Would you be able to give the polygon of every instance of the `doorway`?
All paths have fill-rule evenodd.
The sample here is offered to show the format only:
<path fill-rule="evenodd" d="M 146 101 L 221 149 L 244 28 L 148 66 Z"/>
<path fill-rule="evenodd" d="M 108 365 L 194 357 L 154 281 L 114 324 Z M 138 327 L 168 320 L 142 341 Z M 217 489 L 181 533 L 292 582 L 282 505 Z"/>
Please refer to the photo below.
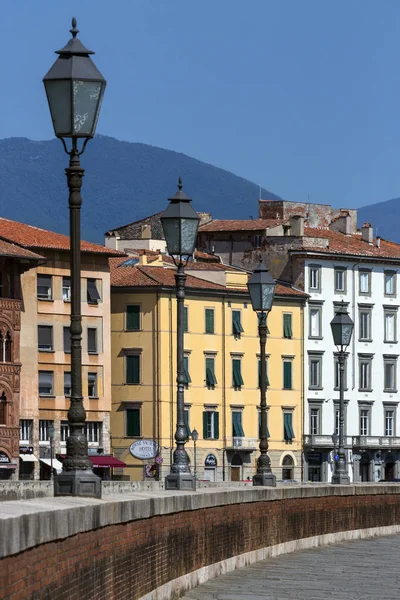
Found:
<path fill-rule="evenodd" d="M 360 477 L 362 482 L 368 482 L 370 481 L 369 466 L 370 461 L 368 456 L 364 454 L 361 459 L 360 464 Z"/>
<path fill-rule="evenodd" d="M 292 456 L 291 455 L 287 455 L 283 458 L 282 463 L 282 480 L 293 480 L 294 478 L 294 461 Z"/>
<path fill-rule="evenodd" d="M 394 466 L 395 468 L 394 462 L 389 462 L 385 464 L 385 481 L 393 481 L 394 477 Z"/>
<path fill-rule="evenodd" d="M 238 453 L 235 453 L 232 458 L 231 463 L 230 474 L 231 472 L 231 481 L 240 481 L 241 479 L 241 472 L 243 463 L 242 459 Z"/>

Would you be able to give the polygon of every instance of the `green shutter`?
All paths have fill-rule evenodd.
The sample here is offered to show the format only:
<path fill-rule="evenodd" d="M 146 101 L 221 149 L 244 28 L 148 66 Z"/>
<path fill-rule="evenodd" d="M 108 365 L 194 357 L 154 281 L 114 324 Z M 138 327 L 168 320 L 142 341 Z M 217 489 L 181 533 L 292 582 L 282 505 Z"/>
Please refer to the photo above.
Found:
<path fill-rule="evenodd" d="M 128 305 L 126 309 L 126 326 L 127 330 L 140 330 L 140 305 Z"/>
<path fill-rule="evenodd" d="M 186 356 L 184 356 L 183 364 L 184 374 L 184 383 L 185 385 L 189 385 L 190 382 L 191 384 L 191 378 L 189 373 L 188 364 L 188 357 Z"/>
<path fill-rule="evenodd" d="M 127 437 L 136 437 L 140 436 L 140 409 L 126 409 L 126 433 Z"/>
<path fill-rule="evenodd" d="M 284 437 L 285 441 L 287 441 L 291 442 L 295 437 L 292 425 L 292 413 L 284 413 Z"/>
<path fill-rule="evenodd" d="M 261 361 L 259 358 L 258 363 L 258 387 L 261 388 Z M 266 386 L 269 387 L 270 385 L 268 376 L 267 371 L 267 361 L 266 364 Z"/>
<path fill-rule="evenodd" d="M 232 412 L 232 419 L 233 437 L 244 437 L 244 433 L 242 425 L 242 413 L 237 411 L 236 412 Z"/>
<path fill-rule="evenodd" d="M 232 311 L 232 330 L 234 335 L 239 335 L 244 331 L 241 322 L 241 315 L 240 311 L 235 310 L 237 311 Z"/>
<path fill-rule="evenodd" d="M 283 363 L 284 377 L 283 388 L 286 389 L 292 389 L 292 362 L 290 361 L 286 361 Z"/>
<path fill-rule="evenodd" d="M 233 383 L 233 387 L 239 388 L 240 387 L 244 384 L 243 379 L 241 373 L 241 360 L 239 359 L 232 359 L 232 365 Z"/>
<path fill-rule="evenodd" d="M 205 333 L 210 334 L 214 334 L 214 309 L 205 309 Z"/>
<path fill-rule="evenodd" d="M 218 412 L 214 412 L 214 439 L 219 439 L 219 414 Z"/>
<path fill-rule="evenodd" d="M 283 321 L 284 337 L 287 338 L 292 338 L 292 315 L 290 314 L 284 314 L 283 317 Z"/>
<path fill-rule="evenodd" d="M 188 410 L 184 410 L 184 423 L 186 431 L 187 438 L 189 438 L 191 435 L 191 431 L 189 425 L 189 412 Z"/>
<path fill-rule="evenodd" d="M 209 412 L 205 411 L 203 413 L 203 439 L 208 439 L 208 413 Z"/>
<path fill-rule="evenodd" d="M 213 387 L 217 384 L 217 380 L 216 380 L 214 368 L 215 366 L 215 362 L 214 358 L 206 357 L 206 382 L 207 386 L 212 387 Z"/>
<path fill-rule="evenodd" d="M 127 355 L 126 358 L 126 384 L 140 384 L 140 355 Z"/>
<path fill-rule="evenodd" d="M 183 324 L 184 332 L 187 333 L 188 331 L 188 307 L 186 306 L 184 306 L 184 313 Z"/>

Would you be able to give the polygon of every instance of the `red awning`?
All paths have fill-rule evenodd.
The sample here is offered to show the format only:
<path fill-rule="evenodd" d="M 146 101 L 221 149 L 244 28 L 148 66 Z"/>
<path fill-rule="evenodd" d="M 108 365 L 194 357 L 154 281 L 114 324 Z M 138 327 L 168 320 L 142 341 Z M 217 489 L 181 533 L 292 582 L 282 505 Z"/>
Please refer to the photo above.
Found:
<path fill-rule="evenodd" d="M 117 467 L 122 468 L 126 467 L 126 463 L 123 462 L 116 458 L 112 456 L 104 456 L 100 455 L 96 456 L 90 456 L 89 457 L 92 463 L 93 467 L 102 468 L 112 468 Z"/>

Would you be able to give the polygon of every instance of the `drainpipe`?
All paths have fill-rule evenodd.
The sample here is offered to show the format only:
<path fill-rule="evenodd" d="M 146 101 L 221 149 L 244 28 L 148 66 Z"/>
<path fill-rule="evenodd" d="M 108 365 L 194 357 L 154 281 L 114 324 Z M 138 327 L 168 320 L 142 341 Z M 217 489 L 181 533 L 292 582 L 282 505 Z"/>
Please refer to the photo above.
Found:
<path fill-rule="evenodd" d="M 170 294 L 169 299 L 169 366 L 170 364 L 169 376 L 170 386 L 169 384 L 170 394 L 170 459 L 169 472 L 171 468 L 172 462 L 172 455 L 174 443 L 174 415 L 173 411 L 174 405 L 174 383 L 173 360 L 173 345 L 172 324 L 173 320 L 172 309 L 172 294 Z"/>
<path fill-rule="evenodd" d="M 226 435 L 226 325 L 225 320 L 226 316 L 225 305 L 225 297 L 223 297 L 222 302 L 222 411 L 223 433 L 223 481 L 225 481 L 225 460 L 227 440 Z"/>
<path fill-rule="evenodd" d="M 161 408 L 160 393 L 160 312 L 159 308 L 160 298 L 159 292 L 157 292 L 156 299 L 155 329 L 156 337 L 155 341 L 156 363 L 156 375 L 155 379 L 156 383 L 155 398 L 156 407 L 155 405 L 156 419 L 156 437 L 159 448 L 161 448 L 161 425 L 160 412 Z M 160 472 L 162 467 L 160 465 L 158 471 Z M 159 475 L 159 481 L 160 479 L 160 473 Z"/>
<path fill-rule="evenodd" d="M 360 264 L 357 262 L 353 264 L 352 271 L 352 318 L 355 325 L 356 323 L 356 314 L 355 297 L 356 299 L 355 290 L 355 274 L 356 272 L 355 267 Z M 352 390 L 354 390 L 356 385 L 355 376 L 355 352 L 356 334 L 354 330 L 352 338 Z M 347 427 L 346 429 L 346 436 L 347 434 Z"/>
<path fill-rule="evenodd" d="M 304 303 L 302 303 L 301 308 L 301 321 L 300 325 L 301 335 L 301 362 L 302 366 L 301 375 L 302 378 L 301 383 L 301 404 L 300 408 L 301 414 L 301 441 L 302 439 L 301 448 L 301 482 L 305 481 L 304 480 L 304 431 L 305 399 L 305 375 L 304 371 L 305 367 L 304 359 L 305 361 L 304 350 L 305 345 L 304 338 Z"/>

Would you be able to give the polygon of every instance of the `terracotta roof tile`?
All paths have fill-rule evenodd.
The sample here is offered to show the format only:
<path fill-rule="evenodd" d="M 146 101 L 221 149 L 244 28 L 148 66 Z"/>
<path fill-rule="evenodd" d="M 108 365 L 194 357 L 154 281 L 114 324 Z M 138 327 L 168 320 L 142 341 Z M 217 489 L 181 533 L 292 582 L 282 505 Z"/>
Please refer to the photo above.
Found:
<path fill-rule="evenodd" d="M 4 218 L 0 218 L 0 238 L 27 248 L 55 249 L 56 250 L 69 250 L 70 246 L 70 238 L 68 236 Z M 84 241 L 81 241 L 81 252 L 96 253 L 121 256 L 123 253 L 100 245 Z"/>
<path fill-rule="evenodd" d="M 214 220 L 206 224 L 199 227 L 199 233 L 217 231 L 242 231 L 265 230 L 283 223 L 286 221 L 279 219 L 256 219 L 252 220 Z"/>
<path fill-rule="evenodd" d="M 44 257 L 41 256 L 27 249 L 5 241 L 0 239 L 0 256 L 6 256 L 18 258 L 29 259 L 37 261 L 45 261 Z"/>
<path fill-rule="evenodd" d="M 375 238 L 372 245 L 363 240 L 360 233 L 348 235 L 326 229 L 305 227 L 305 237 L 319 237 L 327 240 L 329 245 L 325 248 L 318 248 L 310 247 L 305 244 L 302 249 L 314 252 L 320 252 L 333 254 L 337 255 L 340 254 L 382 258 L 391 258 L 400 259 L 400 244 L 389 242 L 380 237 L 380 246 L 376 246 L 376 240 Z"/>

